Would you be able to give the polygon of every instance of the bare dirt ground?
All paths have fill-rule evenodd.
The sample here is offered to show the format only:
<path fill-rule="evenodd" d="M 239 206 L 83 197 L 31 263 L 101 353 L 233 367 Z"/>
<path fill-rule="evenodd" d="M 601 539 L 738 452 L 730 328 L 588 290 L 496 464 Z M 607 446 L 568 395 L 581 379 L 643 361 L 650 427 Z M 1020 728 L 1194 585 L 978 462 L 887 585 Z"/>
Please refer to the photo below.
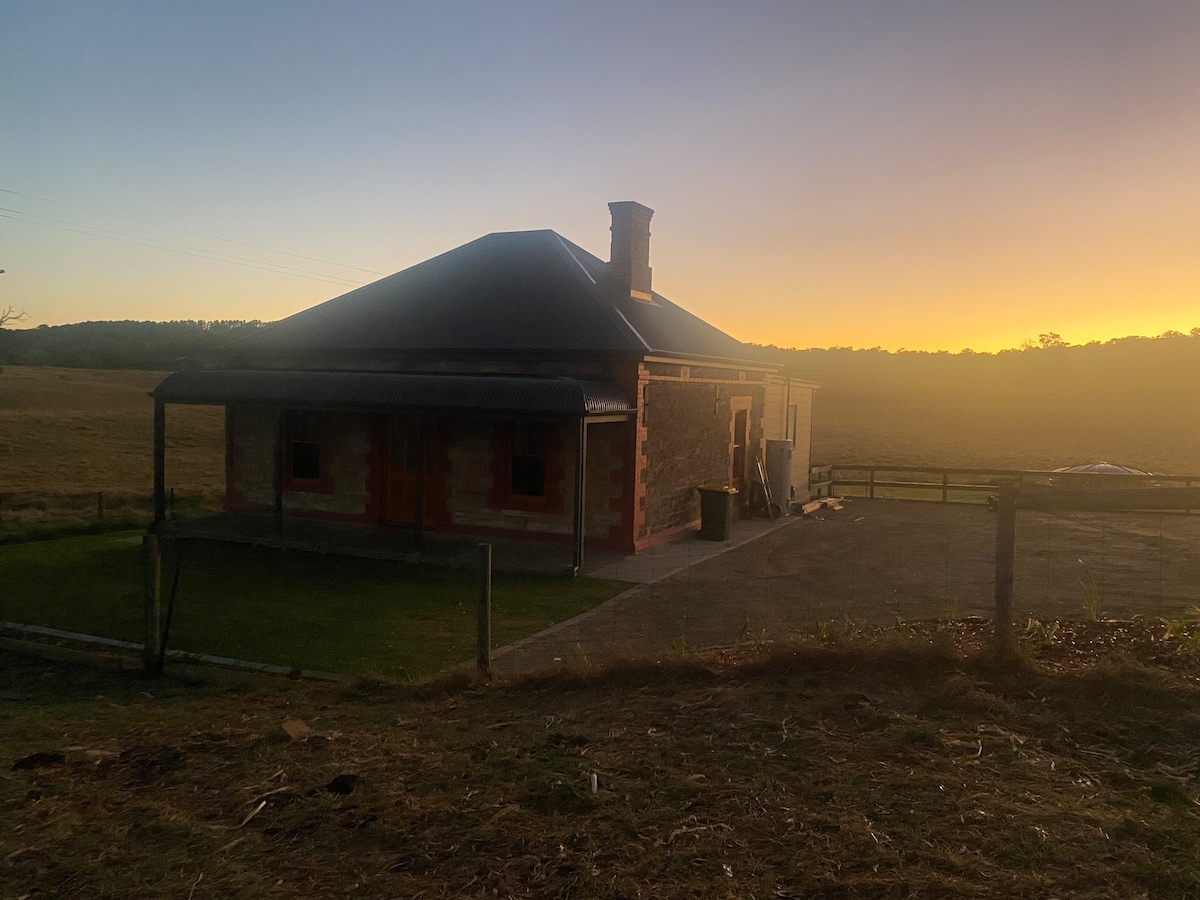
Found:
<path fill-rule="evenodd" d="M 910 501 L 857 499 L 847 502 L 844 509 L 801 518 L 758 539 L 657 583 L 621 596 L 583 619 L 501 655 L 498 664 L 503 671 L 525 671 L 562 665 L 685 654 L 688 650 L 762 640 L 783 641 L 796 632 L 822 631 L 830 627 L 976 616 L 990 618 L 993 608 L 995 517 L 985 507 Z M 1200 604 L 1200 516 L 1161 514 L 1046 514 L 1029 512 L 1018 516 L 1015 604 L 1017 622 L 1102 618 L 1181 619 Z"/>
<path fill-rule="evenodd" d="M 743 648 L 665 665 L 483 685 L 333 687 L 303 683 L 230 691 L 169 676 L 154 680 L 0 653 L 0 897 L 124 900 L 236 898 L 856 898 L 1179 898 L 1200 896 L 1200 685 L 1195 633 L 1168 638 L 1162 625 L 1067 624 L 1052 637 L 1021 634 L 1021 659 L 996 665 L 987 659 L 988 624 L 964 622 L 807 639 L 790 647 Z"/>

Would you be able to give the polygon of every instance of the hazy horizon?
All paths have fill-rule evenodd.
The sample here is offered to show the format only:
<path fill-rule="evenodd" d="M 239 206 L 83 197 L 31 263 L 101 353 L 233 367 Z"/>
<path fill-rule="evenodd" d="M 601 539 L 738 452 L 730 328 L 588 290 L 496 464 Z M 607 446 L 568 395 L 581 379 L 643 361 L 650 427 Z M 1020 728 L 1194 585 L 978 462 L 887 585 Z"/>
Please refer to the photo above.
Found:
<path fill-rule="evenodd" d="M 997 351 L 1053 331 L 1072 343 L 1193 329 L 1200 321 L 1200 77 L 1200 5 L 1177 0 L 1139 2 L 830 1 L 719 6 L 679 3 L 360 4 L 335 8 L 316 3 L 111 4 L 99 7 L 15 1 L 0 39 L 0 72 L 8 89 L 0 99 L 0 270 L 0 306 L 27 310 L 26 326 L 104 319 L 278 319 L 494 231 L 552 228 L 603 259 L 608 257 L 608 200 L 635 199 L 655 208 L 651 256 L 656 290 L 741 340 L 778 346 Z"/>

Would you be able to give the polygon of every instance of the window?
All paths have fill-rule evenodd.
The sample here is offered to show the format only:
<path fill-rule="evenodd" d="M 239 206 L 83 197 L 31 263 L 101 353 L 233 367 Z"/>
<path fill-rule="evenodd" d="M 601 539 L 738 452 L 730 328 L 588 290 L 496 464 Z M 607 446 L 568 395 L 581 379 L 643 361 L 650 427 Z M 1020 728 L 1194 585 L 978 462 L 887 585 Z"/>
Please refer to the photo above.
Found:
<path fill-rule="evenodd" d="M 293 479 L 304 480 L 316 480 L 320 478 L 320 447 L 316 442 L 306 441 L 292 441 L 292 467 L 291 474 Z"/>
<path fill-rule="evenodd" d="M 789 405 L 787 409 L 786 435 L 786 439 L 795 446 L 796 440 L 797 412 L 797 405 Z"/>
<path fill-rule="evenodd" d="M 518 420 L 497 421 L 491 429 L 490 448 L 490 485 L 486 501 L 488 508 L 500 510 L 524 510 L 532 512 L 558 514 L 564 512 L 565 504 L 563 487 L 566 480 L 565 461 L 565 428 L 557 422 Z"/>
<path fill-rule="evenodd" d="M 324 472 L 322 454 L 318 431 L 315 423 L 309 415 L 301 413 L 290 413 L 287 420 L 286 442 L 286 473 L 289 486 L 302 490 L 314 489 L 322 480 Z"/>
<path fill-rule="evenodd" d="M 510 476 L 510 493 L 515 496 L 544 497 L 546 493 L 546 441 L 545 428 L 541 423 L 527 422 L 516 422 L 513 427 L 512 438 Z"/>
<path fill-rule="evenodd" d="M 749 410 L 744 409 L 735 411 L 734 417 L 733 432 L 732 477 L 735 482 L 744 479 L 746 475 L 747 449 L 748 439 Z"/>

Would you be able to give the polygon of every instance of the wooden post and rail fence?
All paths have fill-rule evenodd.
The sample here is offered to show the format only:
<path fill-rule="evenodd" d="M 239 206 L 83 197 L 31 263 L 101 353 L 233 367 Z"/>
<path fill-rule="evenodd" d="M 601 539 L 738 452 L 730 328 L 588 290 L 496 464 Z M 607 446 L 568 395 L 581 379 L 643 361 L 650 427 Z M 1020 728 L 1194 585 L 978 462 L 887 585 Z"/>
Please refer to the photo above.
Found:
<path fill-rule="evenodd" d="M 974 503 L 979 495 L 985 495 L 996 512 L 995 575 L 995 628 L 998 651 L 1005 654 L 1013 651 L 1013 604 L 1016 558 L 1017 510 L 1056 512 L 1150 512 L 1190 514 L 1200 509 L 1200 476 L 1166 476 L 968 468 L 941 468 L 928 466 L 820 464 L 811 466 L 810 491 L 814 497 L 841 495 L 878 499 L 886 491 L 895 499 L 935 501 L 943 503 Z"/>
<path fill-rule="evenodd" d="M 1200 476 L 1149 476 L 1059 472 L 1030 469 L 944 468 L 934 466 L 821 464 L 811 466 L 810 489 L 814 497 L 837 495 L 876 499 L 886 494 L 891 499 L 907 499 L 959 503 L 975 503 L 998 493 L 1001 481 L 1015 481 L 1018 486 L 1044 484 L 1065 489 L 1076 488 L 1116 487 L 1126 490 L 1148 485 L 1157 490 L 1165 488 L 1190 488 L 1200 482 Z"/>

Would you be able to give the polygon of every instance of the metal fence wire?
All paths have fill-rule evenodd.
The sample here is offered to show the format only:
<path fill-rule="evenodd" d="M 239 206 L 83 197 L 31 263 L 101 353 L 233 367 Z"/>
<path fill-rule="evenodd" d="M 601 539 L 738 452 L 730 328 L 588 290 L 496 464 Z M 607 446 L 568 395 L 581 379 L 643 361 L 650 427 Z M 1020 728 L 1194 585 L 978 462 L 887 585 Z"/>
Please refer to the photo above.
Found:
<path fill-rule="evenodd" d="M 702 540 L 688 539 L 642 555 L 640 573 L 649 581 L 584 618 L 534 642 L 509 663 L 509 668 L 647 658 L 749 642 L 784 642 L 800 634 L 937 619 L 994 618 L 997 514 L 984 505 L 858 498 L 845 500 L 840 510 L 829 508 L 772 523 L 739 523 L 763 531 L 751 540 L 714 555 Z M 1200 618 L 1200 516 L 1161 512 L 1019 512 L 1017 519 L 1013 617 L 1016 628 L 1063 619 L 1134 619 L 1176 621 Z"/>

